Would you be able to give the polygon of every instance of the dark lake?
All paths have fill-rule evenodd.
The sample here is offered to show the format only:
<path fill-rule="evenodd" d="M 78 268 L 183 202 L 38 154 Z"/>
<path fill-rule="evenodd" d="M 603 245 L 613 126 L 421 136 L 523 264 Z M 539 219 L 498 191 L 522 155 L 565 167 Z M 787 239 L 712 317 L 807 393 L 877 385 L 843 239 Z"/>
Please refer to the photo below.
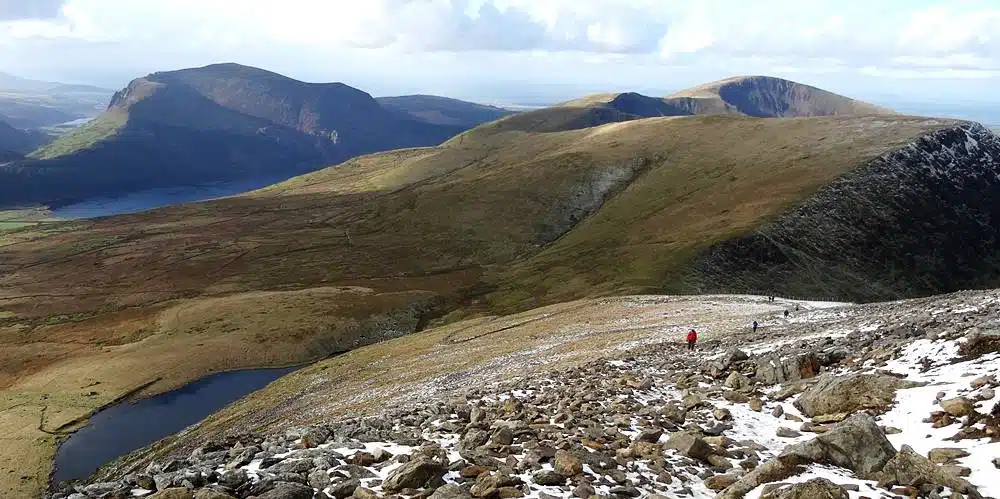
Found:
<path fill-rule="evenodd" d="M 86 478 L 95 472 L 101 465 L 177 432 L 199 421 L 244 396 L 265 386 L 276 379 L 300 367 L 243 370 L 212 374 L 190 383 L 179 389 L 135 402 L 123 401 L 94 415 L 87 426 L 74 433 L 59 447 L 55 459 L 54 482 Z"/>
<path fill-rule="evenodd" d="M 139 212 L 171 205 L 205 200 L 238 194 L 271 185 L 288 178 L 269 176 L 254 179 L 192 186 L 150 189 L 127 194 L 113 198 L 95 198 L 85 201 L 52 209 L 52 216 L 64 219 L 72 219 L 91 218 Z"/>

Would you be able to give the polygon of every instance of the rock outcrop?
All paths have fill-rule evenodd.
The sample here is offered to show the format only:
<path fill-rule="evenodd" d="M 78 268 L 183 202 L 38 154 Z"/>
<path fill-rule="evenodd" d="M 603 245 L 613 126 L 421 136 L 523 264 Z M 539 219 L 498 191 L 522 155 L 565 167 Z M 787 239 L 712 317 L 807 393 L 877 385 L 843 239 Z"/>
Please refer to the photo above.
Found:
<path fill-rule="evenodd" d="M 743 236 L 718 244 L 701 254 L 689 278 L 696 292 L 742 292 L 867 301 L 926 295 L 980 286 L 1000 265 L 996 236 L 1000 219 L 1000 138 L 979 124 L 969 123 L 928 134 L 907 146 L 884 154 L 824 187 L 802 204 L 765 226 Z M 935 234 L 962 234 L 962 237 L 938 238 Z"/>
<path fill-rule="evenodd" d="M 855 374 L 848 376 L 825 376 L 798 397 L 793 404 L 804 414 L 812 417 L 840 413 L 851 413 L 858 410 L 869 409 L 884 411 L 892 405 L 895 398 L 896 390 L 914 386 L 914 384 L 895 377 L 882 375 Z"/>

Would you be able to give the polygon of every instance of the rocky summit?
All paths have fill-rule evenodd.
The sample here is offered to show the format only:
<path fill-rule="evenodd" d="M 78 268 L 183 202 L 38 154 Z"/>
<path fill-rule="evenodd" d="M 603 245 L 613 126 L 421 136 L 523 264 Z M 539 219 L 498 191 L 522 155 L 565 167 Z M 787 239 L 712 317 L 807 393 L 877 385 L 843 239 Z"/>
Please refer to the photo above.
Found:
<path fill-rule="evenodd" d="M 570 367 L 534 371 L 498 380 L 484 373 L 479 381 L 403 405 L 387 404 L 377 416 L 343 419 L 266 434 L 241 433 L 202 442 L 198 448 L 149 464 L 139 472 L 70 487 L 48 495 L 53 499 L 77 499 L 139 496 L 153 498 L 424 498 L 445 499 L 694 497 L 791 499 L 885 497 L 961 498 L 1000 497 L 1000 405 L 995 398 L 1000 379 L 1000 293 L 990 291 L 872 305 L 800 302 L 785 326 L 796 334 L 768 334 L 768 325 L 785 319 L 766 319 L 761 331 L 706 338 L 693 354 L 675 338 L 631 342 L 620 350 L 592 352 L 592 360 Z"/>

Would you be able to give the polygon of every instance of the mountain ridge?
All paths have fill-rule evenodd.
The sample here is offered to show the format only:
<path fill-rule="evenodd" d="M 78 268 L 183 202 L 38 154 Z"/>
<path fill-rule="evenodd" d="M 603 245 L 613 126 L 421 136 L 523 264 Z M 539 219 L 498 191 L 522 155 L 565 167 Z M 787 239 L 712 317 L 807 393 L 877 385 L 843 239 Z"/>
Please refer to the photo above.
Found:
<path fill-rule="evenodd" d="M 113 95 L 104 114 L 32 154 L 27 160 L 0 168 L 0 204 L 10 207 L 39 204 L 57 206 L 96 197 L 110 197 L 138 190 L 252 178 L 256 176 L 292 176 L 344 161 L 356 155 L 391 149 L 435 145 L 463 131 L 465 127 L 431 123 L 383 108 L 370 94 L 341 83 L 306 83 L 261 69 L 228 63 L 158 73 L 138 78 Z"/>

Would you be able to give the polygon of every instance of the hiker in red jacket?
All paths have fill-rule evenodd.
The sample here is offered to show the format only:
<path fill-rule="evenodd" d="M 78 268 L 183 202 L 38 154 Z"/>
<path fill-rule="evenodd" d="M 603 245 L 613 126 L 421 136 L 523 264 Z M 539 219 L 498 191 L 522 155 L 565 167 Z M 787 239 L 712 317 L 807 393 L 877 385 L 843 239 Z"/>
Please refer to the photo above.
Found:
<path fill-rule="evenodd" d="M 694 350 L 697 339 L 697 334 L 695 330 L 691 329 L 687 336 L 688 350 Z"/>

